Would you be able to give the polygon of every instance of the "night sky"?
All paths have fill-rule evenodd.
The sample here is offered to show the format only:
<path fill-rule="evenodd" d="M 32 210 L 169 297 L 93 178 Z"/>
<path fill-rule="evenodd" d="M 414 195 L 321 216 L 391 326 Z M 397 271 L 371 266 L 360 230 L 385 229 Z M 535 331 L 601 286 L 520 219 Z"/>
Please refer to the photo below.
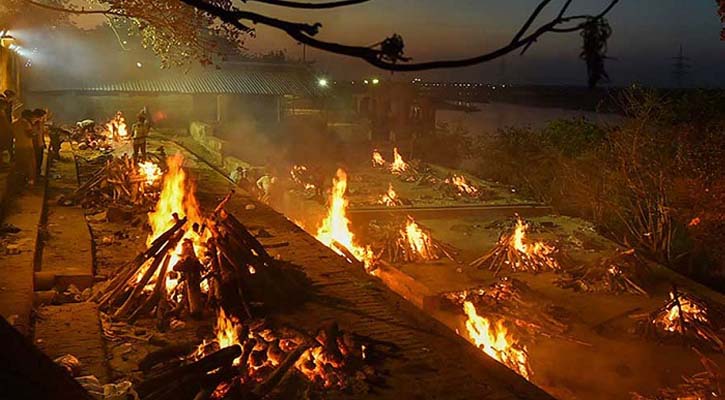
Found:
<path fill-rule="evenodd" d="M 374 0 L 366 4 L 330 11 L 298 12 L 282 14 L 303 21 L 319 21 L 323 23 L 322 38 L 357 44 L 373 44 L 393 32 L 400 33 L 406 41 L 408 54 L 418 60 L 446 57 L 464 57 L 505 44 L 539 1 L 535 0 L 383 0 Z M 720 25 L 714 0 L 622 0 L 608 18 L 615 32 L 610 40 L 608 69 L 614 85 L 624 85 L 635 82 L 664 86 L 672 84 L 672 60 L 681 45 L 694 66 L 686 83 L 695 86 L 725 86 L 725 43 L 719 40 Z M 416 74 L 428 79 L 490 81 L 506 81 L 515 83 L 556 84 L 585 84 L 584 64 L 577 58 L 581 41 L 578 33 L 549 35 L 534 46 L 523 57 L 515 54 L 489 64 L 470 68 Z M 335 77 L 351 78 L 361 74 L 382 74 L 358 62 L 309 50 L 308 57 L 318 61 L 318 66 Z M 270 47 L 286 48 L 291 57 L 300 57 L 301 48 L 279 34 L 260 28 L 258 38 L 249 42 L 247 46 L 254 50 L 263 50 Z M 595 13 L 609 2 L 602 0 L 575 0 L 571 13 Z M 279 7 L 257 6 L 260 11 L 279 11 Z"/>

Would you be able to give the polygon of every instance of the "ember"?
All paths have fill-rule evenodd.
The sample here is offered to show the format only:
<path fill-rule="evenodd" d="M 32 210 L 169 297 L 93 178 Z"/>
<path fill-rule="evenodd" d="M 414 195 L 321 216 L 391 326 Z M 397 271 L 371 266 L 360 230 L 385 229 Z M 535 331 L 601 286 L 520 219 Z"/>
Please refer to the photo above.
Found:
<path fill-rule="evenodd" d="M 290 171 L 290 175 L 293 181 L 303 189 L 306 190 L 315 190 L 316 186 L 311 181 L 310 175 L 308 169 L 305 165 L 294 165 Z"/>
<path fill-rule="evenodd" d="M 386 163 L 380 152 L 376 149 L 375 149 L 372 154 L 372 165 L 374 168 L 379 167 L 384 167 Z"/>
<path fill-rule="evenodd" d="M 605 258 L 593 266 L 584 265 L 576 269 L 570 269 L 565 272 L 569 276 L 557 280 L 556 284 L 565 288 L 572 288 L 579 291 L 588 292 L 619 293 L 629 293 L 639 295 L 647 295 L 647 291 L 643 287 L 641 275 L 645 275 L 646 269 L 636 257 L 632 249 L 617 253 L 614 257 Z"/>
<path fill-rule="evenodd" d="M 346 215 L 346 210 L 348 205 L 348 201 L 345 196 L 347 189 L 347 175 L 342 169 L 338 169 L 335 178 L 333 178 L 333 185 L 331 195 L 329 201 L 329 207 L 327 215 L 318 229 L 316 237 L 319 241 L 339 254 L 347 258 L 349 262 L 357 261 L 363 263 L 366 270 L 370 270 L 372 266 L 373 255 L 370 247 L 363 247 L 355 243 L 354 236 L 349 228 L 350 222 Z M 349 259 L 351 254 L 354 259 Z"/>
<path fill-rule="evenodd" d="M 520 271 L 539 272 L 546 270 L 560 271 L 561 267 L 553 256 L 556 253 L 557 249 L 540 241 L 529 243 L 525 240 L 528 224 L 524 223 L 521 219 L 517 217 L 516 225 L 512 233 L 506 234 L 502 234 L 496 246 L 489 252 L 483 256 L 473 261 L 470 265 L 479 268 L 486 266 L 497 274 L 505 267 L 514 272 Z"/>
<path fill-rule="evenodd" d="M 494 324 L 488 319 L 483 317 L 478 314 L 474 305 L 470 302 L 466 301 L 463 306 L 464 311 L 467 317 L 466 326 L 469 336 L 475 345 L 491 357 L 502 363 L 528 380 L 532 374 L 529 364 L 527 351 L 526 347 L 519 344 L 517 339 L 512 336 L 504 325 L 504 320 L 499 320 Z"/>

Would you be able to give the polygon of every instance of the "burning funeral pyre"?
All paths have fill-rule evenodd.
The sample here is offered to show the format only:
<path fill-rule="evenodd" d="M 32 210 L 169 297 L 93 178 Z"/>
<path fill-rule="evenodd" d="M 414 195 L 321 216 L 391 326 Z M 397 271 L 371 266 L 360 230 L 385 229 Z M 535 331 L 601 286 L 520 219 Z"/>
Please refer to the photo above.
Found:
<path fill-rule="evenodd" d="M 125 119 L 122 112 L 118 111 L 109 121 L 104 124 L 98 124 L 92 120 L 86 120 L 78 122 L 72 132 L 71 139 L 76 142 L 79 150 L 92 149 L 107 151 L 111 151 L 115 144 L 122 142 L 130 138 L 129 131 Z"/>
<path fill-rule="evenodd" d="M 472 184 L 463 176 L 454 174 L 450 177 L 445 179 L 443 182 L 456 190 L 459 196 L 477 197 L 479 194 L 479 189 Z"/>
<path fill-rule="evenodd" d="M 374 149 L 372 155 L 372 164 L 373 168 L 376 168 L 385 167 L 386 163 L 386 162 L 381 153 L 376 149 Z"/>
<path fill-rule="evenodd" d="M 634 249 L 629 249 L 618 253 L 614 256 L 602 259 L 599 263 L 592 266 L 584 266 L 566 271 L 567 277 L 563 277 L 557 280 L 556 284 L 564 288 L 572 288 L 577 291 L 603 293 L 629 293 L 637 295 L 648 295 L 642 282 L 648 270 L 641 261 L 636 257 Z"/>
<path fill-rule="evenodd" d="M 317 230 L 316 239 L 334 251 L 343 256 L 351 263 L 360 262 L 368 272 L 372 267 L 373 255 L 370 246 L 364 247 L 356 243 L 353 233 L 350 230 L 350 222 L 347 217 L 346 212 L 348 205 L 348 201 L 345 195 L 347 190 L 347 175 L 344 170 L 338 169 L 334 179 L 328 206 L 328 211 L 326 216 Z"/>
<path fill-rule="evenodd" d="M 140 162 L 136 162 L 125 154 L 119 157 L 101 156 L 92 160 L 84 160 L 77 156 L 76 163 L 84 163 L 88 165 L 95 165 L 97 169 L 91 176 L 86 177 L 85 181 L 71 194 L 62 200 L 80 204 L 85 208 L 96 208 L 113 203 L 121 205 L 138 205 L 143 206 L 151 204 L 156 200 L 160 187 L 162 172 L 161 165 L 166 161 L 158 158 Z"/>
<path fill-rule="evenodd" d="M 388 207 L 394 207 L 403 206 L 404 202 L 398 195 L 391 184 L 389 184 L 387 192 L 383 194 L 378 202 L 380 204 L 382 204 Z"/>
<path fill-rule="evenodd" d="M 495 247 L 483 256 L 473 261 L 470 265 L 479 268 L 486 267 L 498 274 L 504 269 L 514 272 L 525 271 L 535 273 L 548 270 L 559 271 L 561 267 L 555 257 L 558 249 L 541 241 L 530 241 L 525 238 L 529 226 L 518 216 L 514 230 L 508 233 L 502 233 Z"/>
<path fill-rule="evenodd" d="M 129 139 L 129 132 L 122 112 L 118 111 L 114 117 L 106 124 L 106 132 L 109 138 L 110 138 L 116 142 L 120 142 L 122 140 Z"/>
<path fill-rule="evenodd" d="M 542 337 L 557 338 L 580 344 L 586 344 L 567 334 L 570 328 L 566 321 L 569 317 L 566 311 L 552 304 L 541 301 L 542 296 L 531 288 L 524 282 L 517 279 L 503 277 L 487 287 L 477 288 L 441 294 L 442 308 L 460 312 L 462 306 L 466 303 L 470 303 L 478 309 L 483 310 L 486 316 L 490 318 L 509 322 L 517 335 L 533 341 Z"/>
<path fill-rule="evenodd" d="M 722 310 L 691 294 L 680 291 L 676 288 L 673 288 L 665 305 L 651 313 L 642 315 L 633 315 L 632 318 L 638 320 L 638 331 L 642 336 L 655 338 L 661 340 L 681 341 L 685 343 L 707 347 L 717 351 L 722 352 L 725 348 L 723 337 L 725 314 Z"/>
<path fill-rule="evenodd" d="M 468 335 L 475 345 L 491 357 L 505 365 L 512 370 L 528 380 L 533 375 L 529 364 L 526 346 L 520 344 L 518 340 L 511 335 L 503 320 L 498 320 L 494 322 L 489 319 L 479 315 L 474 305 L 470 302 L 466 301 L 462 307 L 467 317 L 465 324 Z"/>
<path fill-rule="evenodd" d="M 433 238 L 429 229 L 422 227 L 409 215 L 404 221 L 395 221 L 384 224 L 371 224 L 371 235 L 374 239 L 372 246 L 376 262 L 382 260 L 392 263 L 411 263 L 437 260 L 446 257 L 452 261 L 456 261 L 457 250 L 450 246 Z"/>

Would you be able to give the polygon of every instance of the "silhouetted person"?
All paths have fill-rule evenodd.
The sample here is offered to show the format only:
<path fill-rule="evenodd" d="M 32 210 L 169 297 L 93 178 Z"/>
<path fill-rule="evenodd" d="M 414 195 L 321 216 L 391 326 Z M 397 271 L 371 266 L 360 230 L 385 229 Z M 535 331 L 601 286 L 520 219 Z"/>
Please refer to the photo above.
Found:
<path fill-rule="evenodd" d="M 47 123 L 48 112 L 43 109 L 35 109 L 33 112 L 34 122 L 35 120 L 34 126 L 33 147 L 36 158 L 36 164 L 39 168 L 42 164 L 43 156 L 43 152 L 45 148 L 45 137 L 47 132 L 46 121 Z"/>
<path fill-rule="evenodd" d="M 139 159 L 139 155 L 145 159 L 146 157 L 146 143 L 150 130 L 150 124 L 147 119 L 145 113 L 140 113 L 138 116 L 138 121 L 134 124 L 132 128 L 133 142 L 133 155 L 134 159 Z"/>
<path fill-rule="evenodd" d="M 28 185 L 32 187 L 37 176 L 37 170 L 36 157 L 34 152 L 33 139 L 35 132 L 34 128 L 35 120 L 32 110 L 24 110 L 21 114 L 21 118 L 16 121 L 12 124 L 13 136 L 15 143 L 15 160 L 18 173 L 26 179 Z"/>

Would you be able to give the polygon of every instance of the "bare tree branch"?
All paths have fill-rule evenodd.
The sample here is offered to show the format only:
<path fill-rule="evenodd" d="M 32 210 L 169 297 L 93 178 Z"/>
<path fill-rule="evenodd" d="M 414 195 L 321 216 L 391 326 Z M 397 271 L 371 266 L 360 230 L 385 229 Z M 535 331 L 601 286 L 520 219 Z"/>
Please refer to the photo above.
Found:
<path fill-rule="evenodd" d="M 417 63 L 399 63 L 408 60 L 401 54 L 387 54 L 381 50 L 369 47 L 354 46 L 320 40 L 313 37 L 320 31 L 321 23 L 309 24 L 292 22 L 269 17 L 255 13 L 236 9 L 227 10 L 202 0 L 180 0 L 183 2 L 217 17 L 223 22 L 236 26 L 240 19 L 249 20 L 256 24 L 262 24 L 282 31 L 297 41 L 312 47 L 329 52 L 348 56 L 360 59 L 382 69 L 393 71 L 416 71 L 447 68 L 454 68 L 470 66 L 490 61 L 522 48 L 525 50 L 545 34 L 551 32 L 570 32 L 581 30 L 586 22 L 595 19 L 602 18 L 612 10 L 619 0 L 611 0 L 608 6 L 598 14 L 593 15 L 559 16 L 544 24 L 530 34 L 523 36 L 522 32 L 526 32 L 536 18 L 551 0 L 544 0 L 539 4 L 511 42 L 507 45 L 487 53 L 468 58 L 453 60 L 442 60 Z M 558 26 L 577 21 L 582 21 L 573 27 L 562 28 Z M 569 4 L 568 1 L 563 8 L 564 13 Z"/>
<path fill-rule="evenodd" d="M 248 0 L 267 4 L 291 8 L 306 9 L 326 9 L 349 6 L 368 2 L 372 0 L 342 0 L 333 2 L 317 3 L 306 3 L 283 0 Z"/>

